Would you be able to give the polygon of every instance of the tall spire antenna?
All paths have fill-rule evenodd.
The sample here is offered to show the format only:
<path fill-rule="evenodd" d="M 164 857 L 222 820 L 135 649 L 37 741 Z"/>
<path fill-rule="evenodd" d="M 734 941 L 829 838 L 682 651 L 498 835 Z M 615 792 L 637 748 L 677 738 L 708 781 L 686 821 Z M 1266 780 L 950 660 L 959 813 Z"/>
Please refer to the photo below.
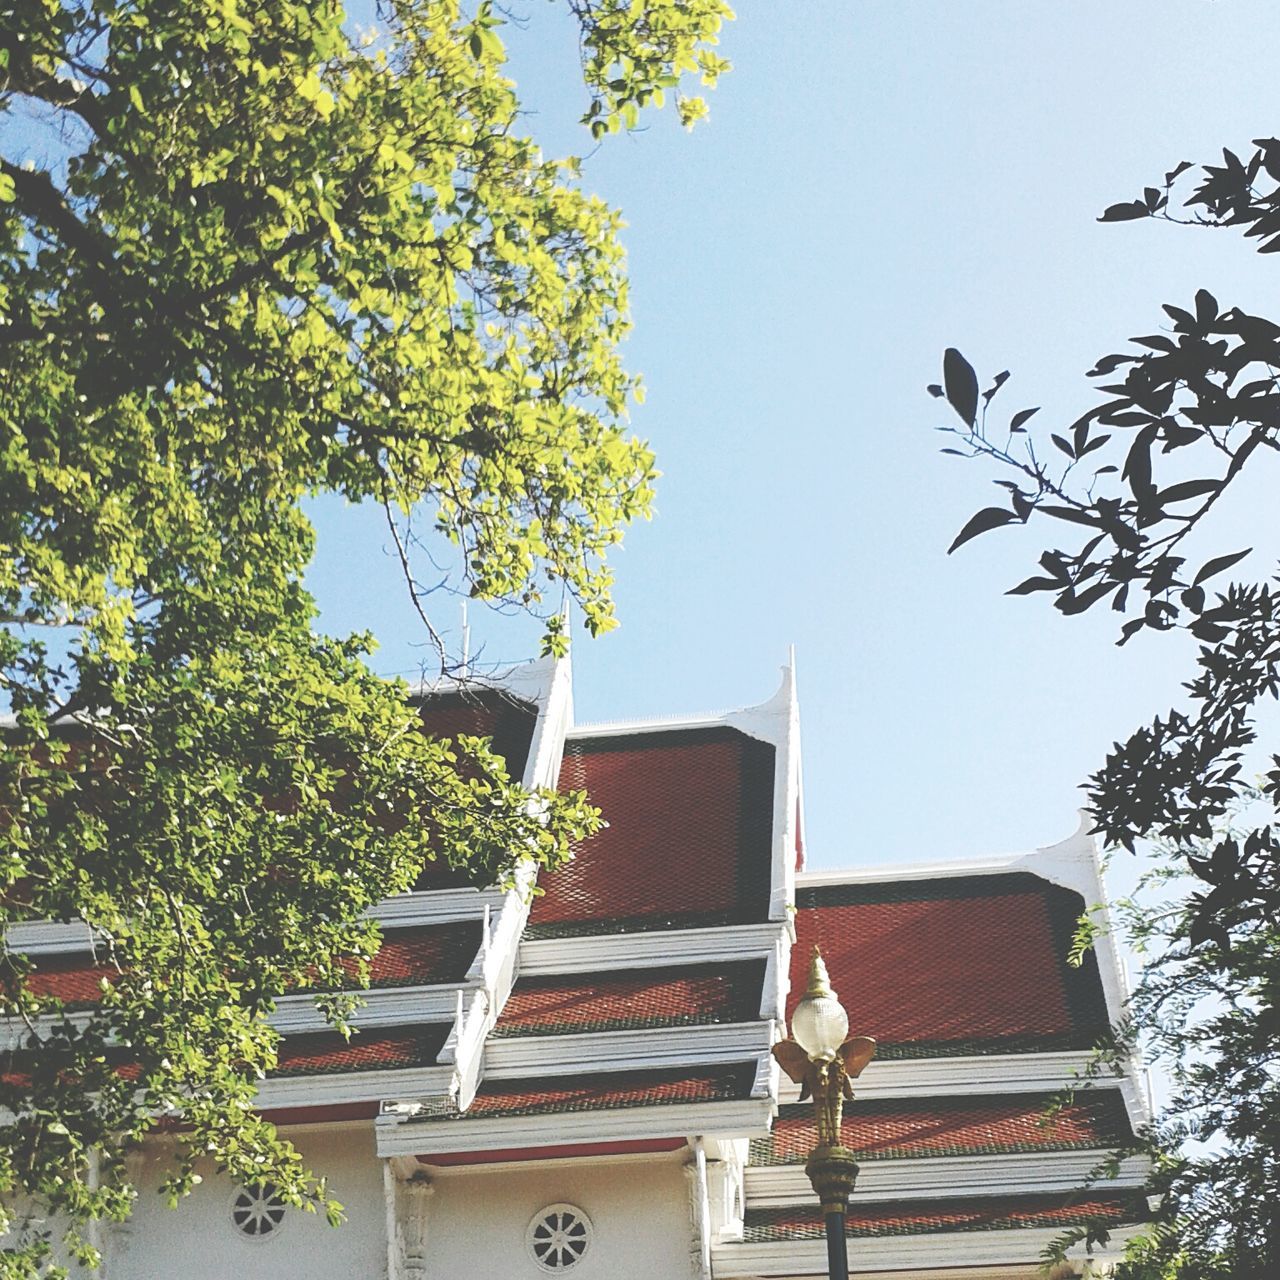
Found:
<path fill-rule="evenodd" d="M 561 583 L 561 598 L 559 612 L 561 634 L 564 638 L 566 643 L 566 652 L 571 641 L 572 629 L 572 597 L 566 584 Z"/>
<path fill-rule="evenodd" d="M 460 674 L 463 680 L 468 679 L 469 673 L 470 643 L 470 629 L 468 617 L 468 601 L 464 599 L 461 602 L 461 620 L 462 626 Z"/>

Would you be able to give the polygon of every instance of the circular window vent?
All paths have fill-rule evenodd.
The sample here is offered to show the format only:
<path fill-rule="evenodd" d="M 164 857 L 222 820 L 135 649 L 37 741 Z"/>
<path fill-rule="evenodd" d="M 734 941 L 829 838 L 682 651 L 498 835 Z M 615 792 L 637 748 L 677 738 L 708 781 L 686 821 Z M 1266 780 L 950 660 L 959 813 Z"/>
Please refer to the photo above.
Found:
<path fill-rule="evenodd" d="M 581 1209 L 569 1204 L 554 1204 L 539 1212 L 530 1223 L 527 1232 L 527 1242 L 535 1260 L 540 1268 L 549 1272 L 559 1272 L 572 1267 L 579 1262 L 588 1249 L 592 1236 L 591 1223 Z"/>
<path fill-rule="evenodd" d="M 255 1183 L 243 1188 L 236 1194 L 232 1208 L 232 1219 L 238 1231 L 249 1238 L 262 1239 L 277 1232 L 285 1216 L 286 1206 L 274 1187 L 267 1183 Z"/>

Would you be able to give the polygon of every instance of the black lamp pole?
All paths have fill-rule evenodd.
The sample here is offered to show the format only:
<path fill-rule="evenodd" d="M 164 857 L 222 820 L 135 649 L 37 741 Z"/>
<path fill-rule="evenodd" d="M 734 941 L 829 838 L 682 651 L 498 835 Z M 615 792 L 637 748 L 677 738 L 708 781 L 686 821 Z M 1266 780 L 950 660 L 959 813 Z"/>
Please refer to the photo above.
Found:
<path fill-rule="evenodd" d="M 826 1214 L 825 1218 L 828 1253 L 828 1268 L 830 1280 L 847 1280 L 848 1274 L 847 1247 L 845 1232 L 845 1215 L 843 1210 L 837 1210 Z"/>

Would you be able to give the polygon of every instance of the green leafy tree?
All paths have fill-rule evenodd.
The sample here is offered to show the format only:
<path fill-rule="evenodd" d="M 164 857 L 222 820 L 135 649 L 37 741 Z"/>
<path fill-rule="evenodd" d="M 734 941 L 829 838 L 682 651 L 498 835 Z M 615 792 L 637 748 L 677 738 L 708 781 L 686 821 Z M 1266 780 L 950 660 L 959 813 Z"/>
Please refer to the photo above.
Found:
<path fill-rule="evenodd" d="M 1280 691 L 1280 598 L 1272 581 L 1224 578 L 1251 550 L 1207 545 L 1209 516 L 1280 451 L 1280 323 L 1227 306 L 1202 289 L 1188 306 L 1164 306 L 1168 324 L 1094 365 L 1103 401 L 1066 426 L 1041 430 L 1034 407 L 997 420 L 993 402 L 1009 374 L 1001 372 L 980 395 L 977 374 L 957 350 L 945 352 L 942 383 L 931 388 L 959 417 L 948 451 L 999 463 L 1006 498 L 969 519 L 950 549 L 994 528 L 1031 523 L 1071 535 L 1041 554 L 1038 573 L 1012 588 L 1011 594 L 1049 593 L 1058 611 L 1070 616 L 1107 604 L 1121 616 L 1120 644 L 1142 631 L 1189 633 L 1200 645 L 1184 702 L 1117 744 L 1087 786 L 1095 826 L 1108 844 L 1133 851 L 1141 842 L 1156 841 L 1170 871 L 1187 876 L 1194 888 L 1144 939 L 1154 959 L 1133 1009 L 1134 1033 L 1146 1036 L 1174 1066 L 1175 1102 L 1158 1138 L 1194 1137 L 1210 1145 L 1205 1156 L 1158 1144 L 1156 1187 L 1164 1196 L 1166 1224 L 1155 1232 L 1130 1274 L 1194 1278 L 1267 1277 L 1280 1273 L 1280 1132 L 1276 1127 L 1276 1048 L 1280 1019 L 1275 921 L 1280 918 L 1280 757 L 1272 755 L 1254 806 L 1230 823 L 1227 819 L 1252 792 L 1247 765 L 1259 748 L 1258 711 Z M 1243 231 L 1264 254 L 1280 250 L 1280 140 L 1260 139 L 1246 161 L 1227 150 L 1222 165 L 1179 164 L 1136 200 L 1112 205 L 1100 218 L 1108 223 L 1149 217 Z M 1273 531 L 1270 510 L 1251 513 L 1260 540 Z"/>
<path fill-rule="evenodd" d="M 1118 1280 L 1261 1280 L 1275 1273 L 1280 1214 L 1275 1195 L 1280 1085 L 1275 1070 L 1278 1025 L 1274 994 L 1280 982 L 1280 932 L 1275 919 L 1245 918 L 1220 934 L 1192 944 L 1190 935 L 1200 910 L 1200 896 L 1189 887 L 1181 849 L 1155 839 L 1148 850 L 1152 861 L 1132 893 L 1111 904 L 1116 929 L 1144 962 L 1115 1044 L 1097 1050 L 1082 1079 L 1062 1096 L 1066 1102 L 1077 1090 L 1126 1067 L 1136 1049 L 1161 1070 L 1167 1097 L 1154 1123 L 1100 1164 L 1090 1182 L 1115 1177 L 1125 1156 L 1145 1157 L 1151 1169 L 1144 1195 L 1155 1213 L 1139 1235 L 1129 1243 L 1117 1271 Z M 1216 827 L 1204 850 L 1243 843 L 1271 806 L 1259 788 L 1249 786 Z M 1084 1226 L 1062 1234 L 1046 1252 L 1046 1261 L 1062 1262 L 1075 1244 L 1106 1241 L 1106 1229 Z M 1071 959 L 1078 963 L 1100 932 L 1099 917 L 1091 912 L 1080 922 Z"/>
<path fill-rule="evenodd" d="M 270 1180 L 287 1202 L 340 1215 L 324 1184 L 252 1109 L 256 1081 L 273 1066 L 278 1040 L 263 1019 L 285 990 L 332 991 L 361 977 L 377 938 L 361 913 L 384 896 L 412 886 L 426 859 L 441 858 L 483 883 L 509 883 L 519 859 L 554 866 L 597 819 L 584 796 L 526 795 L 481 739 L 425 737 L 405 687 L 369 672 L 370 637 L 320 637 L 302 578 L 314 541 L 301 501 L 320 492 L 383 505 L 424 625 L 432 621 L 412 573 L 409 512 L 424 511 L 453 554 L 460 590 L 538 612 L 549 585 L 575 596 L 592 633 L 614 625 L 606 552 L 651 504 L 654 459 L 624 424 L 637 385 L 618 357 L 628 309 L 617 213 L 576 186 L 576 161 L 548 161 L 522 132 L 495 12 L 449 0 L 382 0 L 371 33 L 360 37 L 333 0 L 0 0 L 0 678 L 11 719 L 0 740 L 0 921 L 85 919 L 94 932 L 103 974 L 98 1008 L 72 1016 L 40 991 L 21 955 L 0 960 L 0 1014 L 28 1029 L 0 1073 L 0 1228 L 13 1227 L 0 1276 L 53 1273 L 51 1241 L 20 1229 L 24 1205 L 71 1224 L 64 1248 L 92 1263 L 87 1222 L 126 1215 L 133 1198 L 118 1157 L 160 1124 L 178 1120 L 168 1194 L 189 1190 L 201 1157 L 240 1180 Z M 581 26 L 588 124 L 597 135 L 623 127 L 690 76 L 712 83 L 724 65 L 712 49 L 727 8 L 718 0 L 571 2 Z M 325 996 L 326 1009 L 344 1027 L 351 999 Z M 28 141 L 38 126 L 53 140 L 33 164 Z M 696 97 L 677 96 L 687 124 L 706 110 Z M 566 643 L 552 615 L 545 645 Z"/>

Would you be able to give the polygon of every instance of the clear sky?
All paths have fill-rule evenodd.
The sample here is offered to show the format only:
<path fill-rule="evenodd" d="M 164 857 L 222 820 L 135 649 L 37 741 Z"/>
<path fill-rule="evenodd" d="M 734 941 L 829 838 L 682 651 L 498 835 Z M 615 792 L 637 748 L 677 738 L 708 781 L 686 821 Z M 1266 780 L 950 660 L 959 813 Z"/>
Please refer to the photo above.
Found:
<path fill-rule="evenodd" d="M 633 530 L 616 562 L 621 629 L 601 641 L 574 640 L 576 702 L 580 721 L 746 706 L 772 694 L 789 644 L 798 650 L 811 866 L 975 855 L 1050 844 L 1074 829 L 1075 788 L 1116 739 L 1168 704 L 1190 669 L 1188 649 L 1161 637 L 1115 649 L 1113 618 L 1060 619 L 1044 598 L 1008 599 L 1001 592 L 1030 573 L 1040 548 L 1033 531 L 991 533 L 948 559 L 944 550 L 967 516 L 994 496 L 989 468 L 938 455 L 945 411 L 925 394 L 947 345 L 959 346 L 986 376 L 1011 368 L 1005 409 L 1038 404 L 1067 423 L 1092 402 L 1082 372 L 1129 336 L 1154 330 L 1164 301 L 1185 304 L 1199 287 L 1274 317 L 1279 264 L 1232 235 L 1147 223 L 1100 226 L 1093 219 L 1110 202 L 1130 199 L 1180 159 L 1206 160 L 1280 129 L 1274 51 L 1280 29 L 1276 0 L 804 0 L 742 0 L 722 44 L 736 68 L 712 97 L 712 120 L 687 136 L 668 113 L 590 154 L 583 181 L 625 211 L 636 329 L 627 356 L 649 389 L 633 426 L 655 446 L 663 473 L 655 521 Z M 375 513 L 318 505 L 322 541 L 311 581 L 330 631 L 370 627 L 381 639 L 380 670 L 412 672 L 421 642 Z M 588 153 L 572 35 L 552 5 L 530 3 L 528 30 L 511 30 L 512 72 L 537 112 L 528 123 L 548 154 Z M 537 633 L 473 609 L 473 630 L 495 660 L 531 656 Z M 1234 550 L 1277 530 L 1272 499 L 1260 500 L 1217 549 Z M 441 600 L 440 622 L 457 627 L 457 605 Z"/>

